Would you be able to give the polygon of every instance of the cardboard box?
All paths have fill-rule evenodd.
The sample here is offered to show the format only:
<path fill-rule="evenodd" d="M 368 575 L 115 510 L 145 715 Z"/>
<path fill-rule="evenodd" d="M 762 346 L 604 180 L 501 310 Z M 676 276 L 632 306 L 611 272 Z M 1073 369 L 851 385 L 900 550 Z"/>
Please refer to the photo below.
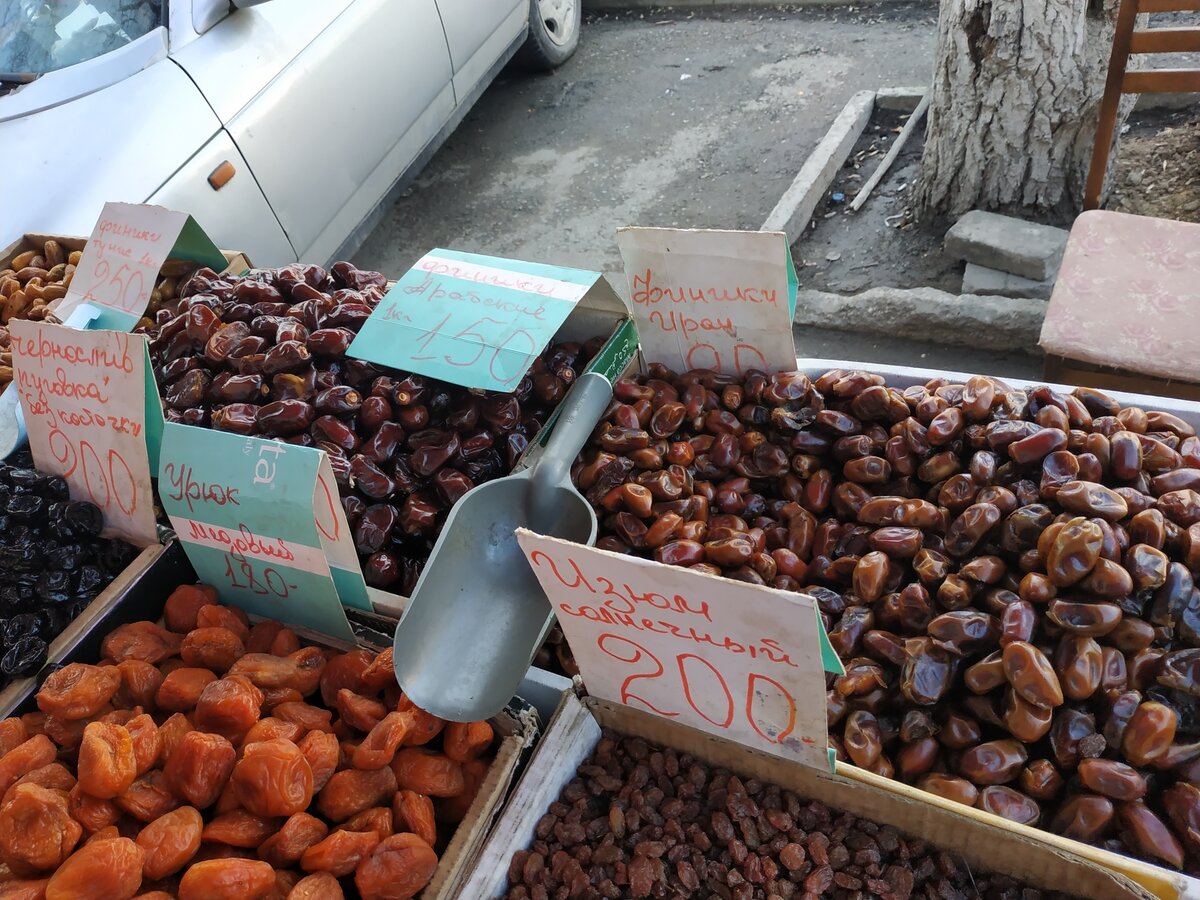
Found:
<path fill-rule="evenodd" d="M 1070 382 L 1103 390 L 1131 391 L 1200 402 L 1200 384 L 1178 380 L 1168 380 L 1152 376 L 1111 367 L 1104 367 L 1054 354 L 1046 353 L 1043 370 L 1046 378 L 1059 382 Z"/>
<path fill-rule="evenodd" d="M 421 900 L 447 900 L 466 896 L 459 889 L 502 807 L 504 800 L 539 733 L 539 721 L 535 710 L 518 697 L 508 707 L 490 721 L 500 741 L 487 776 L 466 817 L 461 822 L 440 860 L 431 882 L 420 895 Z M 102 639 L 122 623 L 160 619 L 167 595 L 180 584 L 195 583 L 195 575 L 177 540 L 161 549 L 151 562 L 123 581 L 117 598 L 64 636 L 58 662 L 94 662 L 100 658 Z M 12 707 L 5 710 L 5 714 L 35 710 L 36 679 L 28 679 Z M 380 636 L 365 629 L 359 632 L 357 646 L 375 652 L 391 646 L 389 641 L 380 641 Z M 349 645 L 297 628 L 302 639 L 343 650 L 353 649 Z"/>
<path fill-rule="evenodd" d="M 7 268 L 14 257 L 28 250 L 36 250 L 40 252 L 46 241 L 55 239 L 67 252 L 82 251 L 88 239 L 84 237 L 53 235 L 48 235 L 37 233 L 27 233 L 21 238 L 0 251 L 0 270 Z M 248 257 L 240 251 L 221 250 L 228 263 L 223 272 L 240 275 L 250 269 L 252 265 Z"/>
<path fill-rule="evenodd" d="M 729 741 L 638 710 L 567 692 L 464 888 L 462 897 L 491 898 L 504 894 L 511 854 L 532 844 L 535 825 L 598 742 L 603 727 L 682 750 L 706 762 L 792 790 L 799 795 L 897 829 L 959 856 L 972 868 L 1006 874 L 1043 889 L 1065 891 L 1077 896 L 1111 900 L 1153 897 L 1158 884 L 1156 868 L 1146 865 L 1141 885 L 1063 847 L 1017 832 L 995 830 L 987 819 L 968 814 L 975 811 L 946 802 L 930 803 L 924 793 L 848 766 L 835 775 L 755 751 Z M 1157 896 L 1178 896 L 1165 891 Z"/>

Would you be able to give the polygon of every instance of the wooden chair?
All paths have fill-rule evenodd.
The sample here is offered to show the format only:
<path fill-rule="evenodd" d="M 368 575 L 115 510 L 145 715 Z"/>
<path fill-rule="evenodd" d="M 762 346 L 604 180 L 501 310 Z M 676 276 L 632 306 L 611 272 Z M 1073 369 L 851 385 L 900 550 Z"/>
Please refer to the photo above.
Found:
<path fill-rule="evenodd" d="M 1084 196 L 1084 210 L 1099 208 L 1109 157 L 1113 143 L 1119 104 L 1122 94 L 1200 92 L 1200 69 L 1149 69 L 1126 71 L 1131 54 L 1150 54 L 1200 51 L 1200 27 L 1136 28 L 1137 15 L 1146 13 L 1200 11 L 1200 0 L 1121 0 L 1105 88 L 1100 107 L 1098 126 Z"/>

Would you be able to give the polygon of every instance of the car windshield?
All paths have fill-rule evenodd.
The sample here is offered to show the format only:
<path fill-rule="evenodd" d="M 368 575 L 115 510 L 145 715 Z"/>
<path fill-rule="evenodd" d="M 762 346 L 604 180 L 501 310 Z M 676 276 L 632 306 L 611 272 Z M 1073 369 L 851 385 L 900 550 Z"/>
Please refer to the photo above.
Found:
<path fill-rule="evenodd" d="M 64 68 L 101 56 L 132 42 L 162 24 L 162 0 L 0 0 L 0 79 L 10 82 L 28 81 L 47 72 Z"/>

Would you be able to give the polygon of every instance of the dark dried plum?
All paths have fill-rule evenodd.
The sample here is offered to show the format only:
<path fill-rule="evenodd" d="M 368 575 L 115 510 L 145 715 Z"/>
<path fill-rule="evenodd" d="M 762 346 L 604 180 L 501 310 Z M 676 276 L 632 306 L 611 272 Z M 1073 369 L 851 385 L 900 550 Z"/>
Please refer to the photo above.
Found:
<path fill-rule="evenodd" d="M 34 674 L 46 663 L 48 652 L 48 645 L 46 641 L 36 636 L 26 636 L 9 645 L 0 661 L 0 672 L 10 677 Z"/>
<path fill-rule="evenodd" d="M 42 571 L 39 575 L 35 587 L 35 592 L 38 598 L 48 603 L 59 604 L 68 602 L 71 597 L 71 578 L 68 572 L 62 569 Z"/>

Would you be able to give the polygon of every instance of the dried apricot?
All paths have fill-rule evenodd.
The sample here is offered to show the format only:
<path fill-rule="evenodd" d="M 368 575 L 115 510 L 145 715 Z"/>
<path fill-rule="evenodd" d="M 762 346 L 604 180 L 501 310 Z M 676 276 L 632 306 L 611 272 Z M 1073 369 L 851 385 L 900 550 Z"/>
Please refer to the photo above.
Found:
<path fill-rule="evenodd" d="M 484 721 L 465 723 L 448 722 L 443 737 L 443 750 L 450 759 L 463 763 L 480 756 L 487 751 L 493 741 L 494 733 L 491 725 Z"/>
<path fill-rule="evenodd" d="M 161 750 L 161 740 L 158 727 L 150 715 L 143 713 L 132 718 L 125 726 L 131 736 L 136 764 L 136 775 L 141 775 L 155 766 L 158 760 Z"/>
<path fill-rule="evenodd" d="M 378 724 L 374 726 L 355 750 L 352 760 L 353 767 L 360 769 L 378 769 L 389 765 L 396 752 L 408 733 L 412 719 L 410 712 L 393 712 L 386 715 Z"/>
<path fill-rule="evenodd" d="M 275 832 L 279 825 L 278 819 L 260 817 L 243 810 L 235 810 L 216 817 L 203 828 L 202 840 L 221 843 L 236 847 L 254 849 L 258 847 Z"/>
<path fill-rule="evenodd" d="M 332 711 L 302 702 L 283 702 L 274 707 L 271 714 L 276 717 L 285 721 L 294 722 L 302 727 L 305 732 L 314 730 L 326 732 L 331 731 Z"/>
<path fill-rule="evenodd" d="M 321 677 L 319 685 L 322 699 L 326 706 L 332 707 L 336 706 L 338 692 L 344 688 L 357 693 L 363 693 L 362 675 L 372 663 L 372 655 L 365 650 L 357 649 L 335 656 L 329 660 Z"/>
<path fill-rule="evenodd" d="M 0 794 L 4 793 L 22 776 L 36 769 L 54 762 L 57 754 L 57 750 L 51 740 L 43 734 L 37 734 L 0 757 Z"/>
<path fill-rule="evenodd" d="M 355 876 L 355 883 L 363 900 L 410 900 L 428 884 L 438 866 L 438 858 L 433 849 L 418 836 L 408 833 L 400 833 L 381 841 L 358 867 Z"/>
<path fill-rule="evenodd" d="M 481 759 L 474 759 L 462 764 L 465 786 L 462 792 L 456 796 L 445 799 L 436 806 L 436 816 L 439 822 L 456 823 L 465 818 L 476 796 L 486 777 L 489 766 L 487 762 Z"/>
<path fill-rule="evenodd" d="M 338 881 L 334 876 L 327 872 L 317 872 L 308 875 L 296 883 L 291 892 L 287 894 L 286 900 L 343 900 L 344 894 Z"/>
<path fill-rule="evenodd" d="M 21 722 L 26 731 L 26 739 L 40 733 L 44 733 L 44 722 L 47 715 L 39 710 L 36 710 L 31 712 L 23 713 L 20 717 Z"/>
<path fill-rule="evenodd" d="M 336 705 L 343 722 L 360 731 L 369 732 L 388 714 L 388 709 L 384 704 L 376 700 L 353 692 L 348 689 L 343 688 L 338 693 Z"/>
<path fill-rule="evenodd" d="M 174 874 L 184 867 L 196 854 L 201 846 L 203 822 L 200 812 L 192 806 L 183 806 L 164 815 L 145 826 L 135 840 L 144 851 L 143 876 L 148 881 L 156 881 Z"/>
<path fill-rule="evenodd" d="M 336 829 L 354 832 L 374 831 L 382 839 L 392 834 L 394 830 L 392 809 L 381 806 L 366 810 L 352 817 Z"/>
<path fill-rule="evenodd" d="M 326 785 L 338 767 L 340 760 L 340 747 L 337 739 L 332 733 L 321 731 L 311 731 L 300 740 L 297 746 L 308 761 L 313 774 L 314 793 L 319 793 Z"/>
<path fill-rule="evenodd" d="M 263 697 L 262 691 L 243 675 L 230 674 L 205 686 L 198 699 L 193 717 L 197 728 L 224 736 L 233 743 L 240 743 L 253 725 L 259 719 Z"/>
<path fill-rule="evenodd" d="M 230 858 L 204 861 L 192 865 L 183 876 L 179 883 L 178 900 L 258 900 L 270 894 L 275 886 L 275 872 L 269 864 L 256 860 Z"/>
<path fill-rule="evenodd" d="M 171 790 L 161 770 L 152 770 L 139 778 L 122 794 L 113 801 L 117 807 L 140 822 L 150 822 L 181 806 L 180 801 Z"/>
<path fill-rule="evenodd" d="M 394 666 L 394 652 L 391 647 L 378 653 L 363 673 L 361 677 L 364 691 L 378 692 L 397 684 Z"/>
<path fill-rule="evenodd" d="M 241 610 L 234 607 L 212 605 L 199 608 L 197 613 L 196 628 L 201 628 L 219 627 L 228 629 L 236 635 L 243 644 L 249 639 L 249 622 L 245 613 Z"/>
<path fill-rule="evenodd" d="M 298 635 L 291 629 L 285 627 L 277 633 L 267 652 L 280 656 L 288 656 L 302 648 Z"/>
<path fill-rule="evenodd" d="M 73 750 L 77 749 L 82 740 L 84 730 L 90 722 L 99 720 L 99 715 L 82 719 L 65 719 L 52 715 L 46 715 L 44 723 L 44 734 L 61 748 L 65 750 Z M 110 711 L 106 705 L 101 712 Z"/>
<path fill-rule="evenodd" d="M 264 697 L 262 707 L 263 713 L 271 713 L 277 706 L 288 703 L 298 703 L 303 702 L 303 696 L 293 688 L 270 688 L 262 691 Z"/>
<path fill-rule="evenodd" d="M 165 766 L 170 757 L 185 735 L 194 730 L 193 725 L 186 715 L 179 713 L 175 713 L 168 718 L 159 726 L 160 748 L 159 762 Z"/>
<path fill-rule="evenodd" d="M 410 720 L 409 729 L 404 741 L 404 746 L 420 746 L 428 743 L 441 733 L 446 724 L 444 720 L 416 707 L 407 697 L 402 696 L 396 710 L 407 713 Z"/>
<path fill-rule="evenodd" d="M 125 791 L 133 782 L 137 774 L 137 766 L 132 737 L 126 727 L 98 722 L 93 722 L 86 727 L 78 755 L 77 774 L 81 790 L 98 799 L 113 799 Z"/>
<path fill-rule="evenodd" d="M 121 687 L 115 697 L 115 701 L 126 702 L 129 707 L 140 707 L 152 711 L 155 707 L 155 699 L 164 677 L 163 673 L 155 666 L 137 659 L 130 659 L 117 664 L 116 668 L 120 672 L 122 681 Z"/>
<path fill-rule="evenodd" d="M 13 879 L 0 884 L 0 900 L 45 900 L 45 892 L 49 879 L 43 878 L 41 879 Z"/>
<path fill-rule="evenodd" d="M 250 653 L 271 653 L 270 649 L 276 635 L 287 627 L 283 623 L 276 620 L 264 620 L 251 625 L 248 639 L 245 642 L 246 651 Z"/>
<path fill-rule="evenodd" d="M 30 735 L 23 720 L 17 717 L 11 717 L 0 721 L 0 757 L 24 742 Z"/>
<path fill-rule="evenodd" d="M 315 690 L 325 665 L 325 660 L 318 647 L 309 647 L 285 657 L 262 653 L 247 653 L 230 668 L 229 673 L 244 675 L 259 688 L 291 688 L 306 696 Z"/>
<path fill-rule="evenodd" d="M 77 786 L 68 793 L 68 807 L 70 815 L 89 833 L 94 833 L 114 824 L 120 819 L 121 811 L 112 801 L 96 799 L 85 793 Z"/>
<path fill-rule="evenodd" d="M 52 875 L 46 888 L 46 900 L 78 900 L 83 897 L 92 900 L 128 900 L 136 894 L 141 884 L 144 855 L 143 849 L 128 837 L 86 843 L 69 857 Z"/>
<path fill-rule="evenodd" d="M 380 805 L 391 797 L 397 789 L 396 779 L 391 767 L 375 770 L 362 770 L 350 769 L 336 772 L 317 797 L 317 810 L 332 822 L 341 822 L 362 811 Z"/>
<path fill-rule="evenodd" d="M 168 785 L 182 798 L 199 809 L 204 809 L 216 802 L 230 777 L 236 761 L 236 751 L 230 742 L 220 735 L 197 731 L 192 731 L 185 735 L 168 760 L 163 770 Z"/>
<path fill-rule="evenodd" d="M 122 684 L 121 673 L 114 667 L 101 667 L 78 663 L 71 663 L 49 675 L 37 693 L 36 699 L 39 710 L 62 719 L 77 720 L 96 715 L 110 701 Z"/>
<path fill-rule="evenodd" d="M 314 845 L 304 852 L 300 862 L 301 868 L 306 871 L 326 871 L 340 878 L 352 872 L 380 841 L 380 837 L 373 831 L 364 832 L 334 831 L 319 843 Z"/>
<path fill-rule="evenodd" d="M 246 652 L 241 639 L 231 630 L 221 627 L 195 628 L 184 637 L 180 649 L 180 656 L 187 665 L 209 669 L 218 673 L 224 673 Z"/>
<path fill-rule="evenodd" d="M 243 740 L 243 745 L 277 739 L 284 739 L 294 743 L 298 742 L 303 734 L 303 730 L 299 725 L 269 716 L 260 720 L 253 725 Z"/>
<path fill-rule="evenodd" d="M 0 858 L 15 869 L 51 870 L 59 866 L 72 851 L 82 836 L 82 828 L 69 814 L 65 793 L 32 784 L 22 784 L 13 789 L 11 797 L 0 809 Z"/>
<path fill-rule="evenodd" d="M 264 816 L 290 816 L 307 808 L 313 797 L 313 774 L 308 762 L 294 743 L 281 739 L 248 744 L 243 749 L 244 756 L 236 765 L 231 777 L 237 796 L 244 807 L 254 814 Z"/>
<path fill-rule="evenodd" d="M 0 801 L 0 806 L 9 801 L 12 797 L 16 788 L 23 784 L 31 784 L 54 791 L 61 791 L 65 797 L 75 786 L 77 782 L 74 776 L 66 766 L 60 763 L 53 763 L 32 770 L 21 776 L 5 793 Z"/>
<path fill-rule="evenodd" d="M 218 600 L 215 589 L 202 585 L 181 585 L 170 594 L 166 601 L 164 609 L 164 620 L 168 629 L 176 633 L 185 634 L 197 627 L 197 614 L 203 606 L 215 604 Z"/>
<path fill-rule="evenodd" d="M 277 868 L 283 868 L 295 865 L 307 849 L 322 840 L 329 832 L 328 826 L 319 819 L 305 812 L 301 812 L 289 817 L 276 834 L 266 839 L 258 848 L 258 856 Z"/>
<path fill-rule="evenodd" d="M 117 825 L 108 825 L 91 834 L 86 838 L 85 843 L 118 838 L 123 836 L 120 831 Z"/>
<path fill-rule="evenodd" d="M 428 796 L 409 790 L 398 790 L 393 799 L 393 816 L 395 828 L 400 831 L 408 831 L 416 834 L 432 846 L 437 842 L 437 828 L 434 805 Z"/>
<path fill-rule="evenodd" d="M 156 695 L 156 704 L 160 710 L 171 712 L 186 712 L 194 708 L 205 686 L 217 679 L 216 673 L 204 668 L 180 667 L 167 674 Z"/>
<path fill-rule="evenodd" d="M 461 765 L 443 754 L 419 747 L 401 749 L 393 760 L 391 767 L 399 787 L 434 797 L 453 797 L 462 793 L 465 787 L 465 781 Z"/>
<path fill-rule="evenodd" d="M 275 870 L 275 885 L 271 893 L 267 895 L 266 900 L 285 900 L 302 878 L 302 873 L 291 870 Z"/>
<path fill-rule="evenodd" d="M 177 656 L 182 640 L 182 636 L 171 632 L 149 621 L 139 621 L 122 625 L 104 637 L 101 654 L 118 664 L 128 659 L 137 659 L 156 665 L 173 656 Z"/>

